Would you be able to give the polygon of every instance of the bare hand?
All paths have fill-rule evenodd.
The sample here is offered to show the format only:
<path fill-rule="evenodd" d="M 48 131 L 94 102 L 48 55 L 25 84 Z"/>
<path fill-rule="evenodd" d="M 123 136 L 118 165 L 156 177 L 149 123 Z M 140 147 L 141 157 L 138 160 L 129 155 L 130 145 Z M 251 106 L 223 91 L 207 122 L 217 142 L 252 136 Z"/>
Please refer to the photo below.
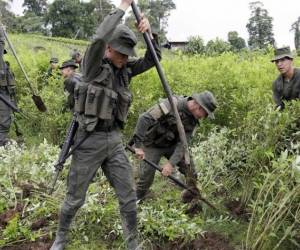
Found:
<path fill-rule="evenodd" d="M 118 8 L 123 10 L 124 11 L 125 11 L 129 8 L 133 1 L 134 0 L 122 0 Z"/>
<path fill-rule="evenodd" d="M 172 164 L 168 162 L 169 163 L 165 163 L 162 167 L 162 172 L 161 172 L 163 176 L 169 176 L 171 173 L 173 168 Z"/>
<path fill-rule="evenodd" d="M 144 13 L 141 13 L 139 19 L 140 17 L 140 22 L 135 21 L 135 25 L 136 27 L 139 31 L 139 32 L 143 34 L 143 33 L 148 32 L 149 35 L 152 40 L 153 38 L 151 30 L 151 26 L 149 21 L 148 18 L 146 18 Z"/>
<path fill-rule="evenodd" d="M 142 148 L 135 148 L 135 155 L 134 156 L 139 159 L 142 160 L 146 159 L 145 158 L 145 154 Z"/>
<path fill-rule="evenodd" d="M 5 31 L 6 31 L 6 29 L 4 25 L 2 24 L 0 24 L 2 30 Z"/>

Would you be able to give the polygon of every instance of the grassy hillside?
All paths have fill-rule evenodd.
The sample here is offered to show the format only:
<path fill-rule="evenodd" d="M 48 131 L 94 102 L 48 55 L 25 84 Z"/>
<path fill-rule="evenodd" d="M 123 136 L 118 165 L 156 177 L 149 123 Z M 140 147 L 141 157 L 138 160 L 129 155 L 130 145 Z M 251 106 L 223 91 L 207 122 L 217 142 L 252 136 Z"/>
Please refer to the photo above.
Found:
<path fill-rule="evenodd" d="M 268 51 L 244 52 L 240 55 L 229 53 L 214 57 L 197 56 L 189 57 L 180 53 L 165 51 L 161 64 L 173 94 L 191 95 L 193 91 L 200 92 L 206 89 L 212 91 L 220 105 L 215 112 L 216 119 L 202 121 L 190 149 L 198 171 L 198 186 L 204 198 L 216 205 L 217 211 L 198 200 L 185 204 L 186 193 L 172 182 L 158 174 L 144 204 L 138 207 L 139 229 L 139 239 L 142 249 L 191 249 L 237 249 L 266 250 L 283 249 L 292 250 L 300 248 L 299 227 L 300 212 L 299 207 L 300 184 L 299 173 L 299 149 L 300 103 L 296 101 L 287 106 L 284 112 L 280 113 L 273 110 L 271 84 L 278 74 L 277 70 L 270 60 L 273 56 L 271 46 Z M 30 118 L 28 122 L 16 114 L 16 118 L 23 135 L 23 144 L 11 143 L 6 150 L 0 148 L 0 188 L 2 195 L 0 199 L 0 246 L 4 249 L 48 249 L 53 241 L 56 229 L 59 210 L 65 193 L 65 181 L 69 164 L 68 160 L 56 186 L 55 191 L 52 196 L 47 195 L 53 179 L 53 167 L 57 160 L 60 151 L 58 146 L 64 138 L 71 116 L 66 110 L 61 80 L 51 79 L 48 86 L 44 86 L 44 76 L 49 64 L 49 58 L 53 56 L 60 58 L 60 63 L 69 58 L 69 53 L 76 47 L 82 54 L 86 45 L 82 42 L 67 40 L 55 40 L 34 36 L 8 35 L 38 95 L 42 97 L 47 107 L 47 112 L 41 112 L 35 107 L 27 84 L 11 52 L 7 56 L 17 77 L 16 85 L 19 101 L 19 108 Z M 81 208 L 73 224 L 68 249 L 124 249 L 117 203 L 114 193 L 100 171 L 88 191 L 86 204 Z M 130 139 L 139 114 L 149 108 L 165 95 L 155 68 L 151 70 L 133 79 L 130 87 L 134 93 L 134 100 L 124 134 L 124 143 Z M 13 125 L 9 136 L 16 138 Z M 34 51 L 36 46 L 43 46 L 45 50 Z M 138 162 L 131 157 L 135 171 Z M 295 65 L 300 67 L 300 60 L 296 57 Z M 182 178 L 175 170 L 175 177 Z M 144 50 L 140 49 L 138 54 L 143 55 Z"/>

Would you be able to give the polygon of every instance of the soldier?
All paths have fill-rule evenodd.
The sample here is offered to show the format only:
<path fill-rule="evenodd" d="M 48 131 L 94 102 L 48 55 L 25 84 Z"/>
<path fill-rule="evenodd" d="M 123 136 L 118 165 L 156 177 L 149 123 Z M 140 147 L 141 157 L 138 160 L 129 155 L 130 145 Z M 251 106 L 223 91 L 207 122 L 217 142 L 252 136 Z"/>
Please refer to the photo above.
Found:
<path fill-rule="evenodd" d="M 3 60 L 3 55 L 8 52 L 4 49 L 5 45 L 5 38 L 4 34 L 5 28 L 1 23 L 0 28 L 0 94 L 7 100 L 12 102 L 17 107 L 16 98 L 14 84 L 14 80 L 15 78 L 14 73 L 10 70 L 10 66 L 9 62 Z M 4 146 L 5 142 L 6 142 L 6 138 L 10 130 L 12 113 L 11 107 L 7 105 L 4 101 L 0 100 L 0 146 Z"/>
<path fill-rule="evenodd" d="M 168 99 L 160 99 L 159 103 L 141 115 L 139 117 L 134 134 L 134 141 L 136 149 L 136 157 L 141 159 L 145 158 L 158 165 L 163 156 L 169 160 L 162 167 L 162 175 L 166 176 L 170 175 L 174 167 L 178 166 L 180 173 L 186 175 L 187 171 L 184 159 L 183 145 L 181 143 L 175 119 L 172 112 Z M 189 144 L 199 124 L 199 119 L 203 119 L 208 116 L 213 119 L 215 118 L 213 113 L 217 105 L 216 101 L 211 92 L 207 90 L 199 94 L 193 93 L 194 98 L 190 97 L 173 97 L 174 103 L 177 107 L 180 118 L 185 130 L 187 141 Z M 147 191 L 151 186 L 154 180 L 155 173 L 155 169 L 143 161 L 139 164 L 138 172 L 139 180 L 137 184 L 136 190 L 138 202 L 141 204 L 146 195 Z M 191 157 L 191 167 L 196 175 L 194 164 Z"/>
<path fill-rule="evenodd" d="M 295 68 L 293 65 L 293 59 L 297 56 L 292 54 L 289 45 L 281 48 L 275 49 L 274 54 L 274 58 L 271 59 L 271 62 L 275 62 L 275 64 L 280 74 L 274 81 L 272 86 L 273 92 L 273 99 L 276 105 L 276 110 L 279 106 L 281 111 L 284 109 L 284 101 L 289 101 L 299 99 L 300 87 L 300 68 Z"/>
<path fill-rule="evenodd" d="M 55 57 L 52 57 L 50 60 L 50 65 L 44 78 L 45 80 L 45 85 L 48 85 L 49 83 L 48 81 L 49 77 L 56 77 L 56 74 L 52 74 L 54 73 L 53 71 L 58 69 L 58 65 L 59 59 Z"/>
<path fill-rule="evenodd" d="M 83 84 L 76 84 L 75 93 L 75 110 L 78 114 L 79 129 L 74 142 L 74 146 L 90 131 L 89 136 L 73 154 L 70 168 L 67 179 L 67 193 L 61 209 L 58 228 L 55 241 L 50 250 L 60 250 L 65 247 L 71 223 L 78 209 L 84 204 L 87 191 L 92 179 L 97 171 L 101 167 L 110 184 L 114 189 L 119 202 L 119 209 L 121 217 L 122 227 L 127 249 L 132 250 L 139 250 L 137 239 L 138 234 L 137 230 L 136 197 L 134 186 L 133 170 L 122 143 L 122 134 L 118 131 L 123 129 L 126 122 L 128 109 L 132 101 L 132 94 L 128 88 L 131 78 L 146 71 L 155 65 L 151 53 L 148 49 L 143 57 L 128 60 L 129 56 L 137 56 L 134 48 L 137 43 L 137 39 L 134 33 L 127 26 L 119 24 L 126 10 L 131 6 L 132 0 L 121 0 L 120 5 L 106 17 L 97 30 L 94 39 L 88 47 L 83 60 Z M 140 14 L 140 23 L 135 23 L 137 29 L 142 33 L 147 32 L 159 59 L 161 59 L 158 36 L 152 33 L 149 21 L 144 14 Z"/>
<path fill-rule="evenodd" d="M 52 73 L 52 72 L 55 68 L 56 70 L 58 66 L 57 65 L 59 61 L 59 59 L 55 57 L 52 57 L 50 60 L 50 66 L 47 71 L 48 75 L 48 77 L 53 76 Z"/>
<path fill-rule="evenodd" d="M 78 49 L 74 49 L 74 50 L 71 54 L 71 60 L 72 60 L 79 65 L 79 72 L 82 72 L 82 61 L 83 57 L 81 55 L 77 50 Z"/>
<path fill-rule="evenodd" d="M 82 75 L 79 73 L 75 72 L 75 69 L 78 68 L 78 67 L 74 61 L 72 60 L 66 60 L 68 61 L 64 61 L 61 67 L 58 68 L 61 70 L 61 74 L 64 79 L 65 77 L 64 84 L 64 92 L 68 100 L 68 104 L 71 111 L 73 110 L 75 102 L 74 99 L 74 90 L 75 86 L 78 81 L 81 81 Z"/>

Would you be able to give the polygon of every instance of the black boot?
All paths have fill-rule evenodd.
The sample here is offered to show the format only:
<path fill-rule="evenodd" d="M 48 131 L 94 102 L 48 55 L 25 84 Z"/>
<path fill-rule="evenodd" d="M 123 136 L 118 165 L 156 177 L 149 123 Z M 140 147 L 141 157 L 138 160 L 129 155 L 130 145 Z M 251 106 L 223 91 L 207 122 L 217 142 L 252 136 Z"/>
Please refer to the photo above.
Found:
<path fill-rule="evenodd" d="M 147 191 L 148 190 L 142 190 L 137 188 L 136 191 L 137 200 L 137 204 L 142 204 L 144 199 L 145 199 Z"/>
<path fill-rule="evenodd" d="M 67 242 L 67 236 L 70 229 L 71 223 L 74 216 L 75 215 L 67 215 L 62 212 L 61 213 L 59 219 L 58 230 L 57 228 L 56 238 L 50 250 L 62 250 L 64 249 Z"/>
<path fill-rule="evenodd" d="M 128 212 L 121 212 L 121 220 L 124 237 L 126 242 L 127 250 L 141 250 L 141 249 L 138 244 L 137 239 L 138 235 L 137 226 L 137 218 L 136 211 L 135 211 L 127 213 Z"/>

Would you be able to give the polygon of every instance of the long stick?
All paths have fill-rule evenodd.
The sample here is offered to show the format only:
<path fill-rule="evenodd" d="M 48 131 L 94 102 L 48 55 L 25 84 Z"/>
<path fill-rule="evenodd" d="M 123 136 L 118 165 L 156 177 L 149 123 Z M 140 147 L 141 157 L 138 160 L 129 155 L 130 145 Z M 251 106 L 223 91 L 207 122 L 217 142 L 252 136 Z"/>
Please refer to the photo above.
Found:
<path fill-rule="evenodd" d="M 47 109 L 41 97 L 36 95 L 31 83 L 20 61 L 9 39 L 5 31 L 3 31 L 5 37 L 14 55 L 16 60 L 17 60 L 19 66 L 28 83 L 32 93 L 33 94 L 32 98 L 35 103 L 37 107 L 40 111 L 45 112 Z"/>
<path fill-rule="evenodd" d="M 193 189 L 189 187 L 184 183 L 173 176 L 171 175 L 166 176 L 174 182 L 181 187 L 185 189 L 195 196 L 197 197 L 211 207 L 216 210 L 217 210 L 216 206 L 210 202 L 208 201 L 196 192 Z M 154 168 L 160 172 L 162 172 L 162 168 L 155 164 L 149 160 L 147 159 L 143 159 L 143 161 L 144 161 Z M 124 148 L 135 154 L 135 149 L 127 144 Z"/>
<path fill-rule="evenodd" d="M 143 36 L 148 47 L 150 51 L 160 78 L 167 96 L 172 109 L 172 111 L 175 117 L 177 127 L 181 141 L 183 146 L 185 163 L 187 167 L 188 173 L 188 180 L 192 185 L 192 186 L 196 188 L 196 181 L 192 173 L 191 167 L 190 164 L 190 158 L 187 141 L 186 139 L 184 127 L 183 126 L 176 106 L 173 101 L 172 94 L 164 74 L 160 65 L 159 61 L 152 43 L 148 33 L 146 31 L 143 35 Z M 133 1 L 131 5 L 134 14 L 138 22 L 140 21 L 139 16 L 139 12 L 136 5 L 134 1 Z"/>

